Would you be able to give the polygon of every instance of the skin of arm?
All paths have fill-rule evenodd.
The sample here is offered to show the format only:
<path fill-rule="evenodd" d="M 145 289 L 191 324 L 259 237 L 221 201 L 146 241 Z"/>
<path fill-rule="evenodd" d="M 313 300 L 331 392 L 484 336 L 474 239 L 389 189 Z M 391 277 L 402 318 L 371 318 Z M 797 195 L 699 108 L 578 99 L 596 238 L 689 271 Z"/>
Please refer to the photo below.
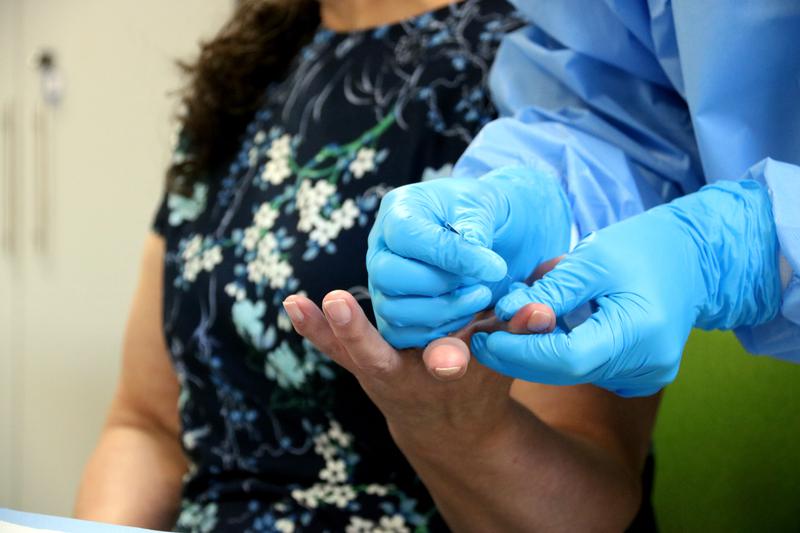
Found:
<path fill-rule="evenodd" d="M 75 507 L 74 514 L 76 518 L 156 529 L 169 529 L 173 526 L 180 502 L 181 480 L 188 467 L 180 446 L 179 434 L 180 428 L 177 404 L 179 389 L 177 377 L 171 364 L 162 331 L 162 304 L 164 243 L 161 237 L 151 233 L 145 244 L 139 280 L 126 328 L 121 375 L 108 417 L 96 448 L 85 469 Z"/>
<path fill-rule="evenodd" d="M 510 406 L 506 419 L 491 431 L 474 439 L 450 433 L 435 436 L 448 446 L 435 445 L 434 439 L 393 430 L 396 441 L 425 483 L 453 531 L 623 531 L 634 518 L 641 501 L 641 473 L 658 404 L 658 397 L 624 399 L 592 386 L 555 387 L 516 381 L 511 394 L 518 403 Z"/>
<path fill-rule="evenodd" d="M 350 293 L 336 290 L 325 297 L 322 311 L 306 297 L 291 296 L 287 310 L 297 330 L 325 353 L 353 373 L 384 415 L 394 439 L 421 477 L 451 529 L 458 532 L 517 531 L 623 531 L 634 518 L 642 496 L 640 478 L 660 397 L 624 399 L 592 386 L 556 387 L 513 381 L 469 360 L 466 372 L 443 380 L 431 373 L 433 359 L 453 361 L 467 353 L 469 330 L 445 341 L 465 352 L 457 355 L 433 352 L 442 348 L 437 340 L 422 353 L 418 350 L 397 351 L 382 339 Z M 351 316 L 345 324 L 332 304 L 336 299 L 348 307 Z M 507 327 L 512 331 L 524 327 L 528 317 L 519 315 Z M 434 366 L 450 368 L 449 362 Z"/>

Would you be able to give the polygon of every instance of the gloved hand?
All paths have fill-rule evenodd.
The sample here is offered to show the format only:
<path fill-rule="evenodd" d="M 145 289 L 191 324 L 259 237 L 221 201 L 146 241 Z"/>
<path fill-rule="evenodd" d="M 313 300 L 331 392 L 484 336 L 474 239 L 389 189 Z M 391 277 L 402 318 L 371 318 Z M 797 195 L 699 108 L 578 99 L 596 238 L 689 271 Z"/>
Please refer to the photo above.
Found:
<path fill-rule="evenodd" d="M 571 224 L 571 213 L 565 194 L 554 177 L 521 167 L 509 167 L 496 170 L 480 178 L 448 178 L 413 184 L 395 189 L 384 197 L 369 239 L 367 258 L 370 291 L 379 331 L 396 348 L 424 347 L 428 342 L 466 326 L 476 313 L 492 305 L 508 288 L 511 282 L 524 279 L 541 261 L 560 255 L 568 249 Z"/>
<path fill-rule="evenodd" d="M 530 302 L 547 304 L 559 317 L 593 299 L 598 307 L 588 319 L 568 333 L 563 330 L 541 335 L 518 335 L 502 332 L 472 336 L 472 351 L 481 363 L 503 374 L 527 380 L 559 385 L 593 383 L 623 396 L 652 395 L 675 378 L 684 346 L 692 326 L 708 329 L 726 329 L 763 323 L 773 318 L 780 308 L 780 289 L 777 238 L 768 194 L 765 188 L 754 181 L 720 182 L 589 235 L 549 273 L 531 287 L 517 287 L 498 302 L 494 311 L 505 321 Z"/>

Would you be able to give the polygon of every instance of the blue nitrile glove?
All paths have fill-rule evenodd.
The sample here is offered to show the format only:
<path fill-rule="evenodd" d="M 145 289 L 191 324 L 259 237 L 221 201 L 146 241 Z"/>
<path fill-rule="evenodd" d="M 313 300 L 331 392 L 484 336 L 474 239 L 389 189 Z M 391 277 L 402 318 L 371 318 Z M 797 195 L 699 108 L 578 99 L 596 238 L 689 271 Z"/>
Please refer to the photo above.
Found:
<path fill-rule="evenodd" d="M 565 253 L 569 245 L 571 215 L 566 196 L 555 177 L 522 167 L 507 167 L 493 171 L 480 178 L 448 178 L 408 185 L 393 190 L 383 198 L 375 224 L 370 234 L 367 262 L 372 300 L 378 327 L 385 338 L 397 348 L 420 347 L 466 325 L 476 313 L 490 306 L 506 292 L 511 282 L 525 279 L 540 262 Z"/>
<path fill-rule="evenodd" d="M 494 309 L 500 318 L 507 321 L 523 306 L 532 302 L 548 304 L 558 317 L 593 299 L 598 309 L 585 321 L 570 332 L 559 331 L 549 334 L 514 335 L 502 332 L 472 336 L 472 351 L 481 363 L 501 373 L 526 380 L 560 385 L 592 383 L 624 396 L 641 396 L 653 394 L 676 378 L 683 348 L 693 326 L 709 329 L 727 329 L 766 322 L 777 314 L 780 304 L 778 245 L 768 191 L 754 180 L 735 182 L 720 182 L 589 235 L 549 273 L 532 286 L 514 290 L 500 300 Z"/>

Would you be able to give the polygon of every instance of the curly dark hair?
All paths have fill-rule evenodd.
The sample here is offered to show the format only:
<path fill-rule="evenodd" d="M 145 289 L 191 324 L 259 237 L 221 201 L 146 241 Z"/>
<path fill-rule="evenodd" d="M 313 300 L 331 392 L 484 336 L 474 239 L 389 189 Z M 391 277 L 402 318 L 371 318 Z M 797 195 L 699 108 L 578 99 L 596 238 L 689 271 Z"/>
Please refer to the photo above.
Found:
<path fill-rule="evenodd" d="M 194 183 L 208 180 L 211 175 L 234 156 L 241 134 L 261 103 L 265 90 L 269 83 L 284 78 L 295 55 L 310 40 L 320 23 L 319 5 L 317 0 L 241 0 L 230 20 L 211 41 L 201 43 L 199 57 L 193 62 L 179 62 L 179 66 L 188 77 L 188 83 L 181 94 L 183 109 L 179 117 L 183 158 L 174 160 L 167 171 L 167 186 L 170 191 L 190 196 Z"/>

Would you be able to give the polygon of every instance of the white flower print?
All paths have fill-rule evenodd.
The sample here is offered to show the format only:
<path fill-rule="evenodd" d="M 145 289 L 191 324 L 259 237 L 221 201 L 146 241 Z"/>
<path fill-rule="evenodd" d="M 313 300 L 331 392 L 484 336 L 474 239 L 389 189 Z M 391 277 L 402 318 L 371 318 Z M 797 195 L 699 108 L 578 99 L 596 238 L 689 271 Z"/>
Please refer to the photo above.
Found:
<path fill-rule="evenodd" d="M 330 461 L 327 461 L 324 469 L 319 474 L 320 479 L 333 483 L 340 483 L 345 481 L 347 477 L 346 472 L 346 466 L 343 460 L 334 460 Z"/>
<path fill-rule="evenodd" d="M 291 493 L 291 497 L 300 504 L 311 509 L 316 508 L 319 504 L 321 493 L 320 486 L 316 484 L 306 490 L 294 489 Z"/>
<path fill-rule="evenodd" d="M 350 522 L 345 529 L 345 533 L 371 533 L 375 527 L 375 523 L 373 521 L 356 516 L 350 516 Z"/>
<path fill-rule="evenodd" d="M 203 239 L 202 235 L 196 235 L 190 239 L 183 250 L 182 257 L 185 261 L 186 260 L 190 259 L 197 255 L 200 251 L 202 247 Z"/>
<path fill-rule="evenodd" d="M 261 229 L 256 226 L 251 226 L 245 229 L 244 234 L 242 241 L 242 245 L 246 250 L 251 251 L 255 249 L 261 237 Z"/>
<path fill-rule="evenodd" d="M 340 424 L 335 420 L 331 420 L 330 424 L 330 428 L 327 434 L 331 441 L 338 443 L 338 445 L 344 448 L 349 447 L 352 442 L 352 435 L 348 433 L 344 432 Z"/>
<path fill-rule="evenodd" d="M 374 533 L 410 533 L 410 530 L 407 526 L 403 516 L 399 514 L 396 514 L 391 517 L 381 516 L 378 527 L 374 529 Z"/>
<path fill-rule="evenodd" d="M 306 180 L 301 183 L 296 198 L 296 203 L 299 214 L 299 220 L 297 228 L 299 231 L 308 233 L 324 221 L 321 215 L 322 207 L 326 205 L 336 190 L 334 185 L 324 180 L 318 181 L 312 185 L 311 181 Z"/>
<path fill-rule="evenodd" d="M 189 282 L 193 282 L 196 280 L 197 276 L 202 270 L 202 263 L 200 259 L 196 258 L 188 261 L 184 264 L 184 268 L 183 275 L 184 279 Z"/>
<path fill-rule="evenodd" d="M 362 147 L 358 151 L 354 160 L 349 164 L 349 169 L 356 179 L 360 179 L 368 172 L 374 171 L 376 169 L 375 160 L 376 150 L 372 148 Z"/>
<path fill-rule="evenodd" d="M 184 262 L 183 267 L 183 278 L 189 282 L 194 282 L 200 272 L 204 270 L 210 272 L 223 261 L 222 248 L 220 245 L 209 246 L 210 242 L 206 242 L 206 240 L 203 236 L 198 234 L 193 236 L 184 246 L 181 256 Z"/>
<path fill-rule="evenodd" d="M 271 289 L 279 289 L 284 287 L 293 273 L 292 265 L 281 257 L 278 248 L 278 240 L 272 232 L 264 232 L 258 226 L 250 226 L 245 230 L 242 242 L 244 248 L 250 251 L 257 249 L 256 255 L 246 266 L 248 280 L 256 284 L 260 284 L 268 281 Z"/>
<path fill-rule="evenodd" d="M 266 138 L 266 134 L 263 130 L 259 130 L 254 137 L 254 143 L 257 144 L 262 144 Z"/>
<path fill-rule="evenodd" d="M 272 159 L 266 163 L 262 175 L 262 180 L 276 186 L 279 185 L 292 174 L 288 159 Z"/>
<path fill-rule="evenodd" d="M 327 460 L 329 460 L 337 454 L 337 449 L 332 443 L 330 437 L 326 434 L 323 433 L 314 437 L 315 447 L 315 452 Z"/>
<path fill-rule="evenodd" d="M 340 508 L 345 508 L 350 502 L 356 498 L 356 491 L 349 485 L 327 485 L 328 491 L 323 497 L 323 500 L 327 503 L 335 505 Z"/>
<path fill-rule="evenodd" d="M 340 207 L 332 211 L 329 219 L 325 219 L 321 213 L 323 208 L 328 202 L 335 190 L 335 186 L 325 181 L 318 181 L 312 186 L 309 181 L 303 181 L 297 194 L 297 205 L 299 212 L 299 219 L 297 227 L 299 231 L 309 233 L 309 239 L 323 246 L 336 239 L 343 229 L 349 229 L 353 227 L 361 212 L 354 200 L 350 199 L 345 200 Z"/>
<path fill-rule="evenodd" d="M 285 134 L 274 140 L 267 151 L 269 159 L 265 165 L 261 177 L 262 180 L 276 186 L 284 182 L 292 173 L 290 163 L 292 135 Z"/>
<path fill-rule="evenodd" d="M 187 242 L 181 255 L 184 262 L 183 269 L 183 277 L 186 281 L 191 282 L 195 281 L 198 274 L 204 269 L 204 264 L 202 251 L 203 243 L 203 235 L 196 235 Z"/>
<path fill-rule="evenodd" d="M 354 200 L 348 199 L 343 202 L 342 206 L 331 214 L 331 222 L 341 229 L 348 229 L 352 228 L 361 213 Z"/>
<path fill-rule="evenodd" d="M 203 253 L 202 260 L 203 269 L 210 273 L 215 267 L 215 266 L 221 263 L 223 258 L 222 255 L 222 249 L 218 244 L 208 249 Z"/>
<path fill-rule="evenodd" d="M 268 280 L 269 284 L 272 289 L 279 289 L 284 287 L 293 272 L 292 266 L 287 262 L 279 259 L 277 255 L 271 254 L 266 256 L 258 255 L 256 259 L 247 264 L 248 280 L 254 283 L 259 284 Z"/>
<path fill-rule="evenodd" d="M 273 289 L 279 289 L 284 287 L 291 276 L 293 272 L 291 264 L 285 261 L 277 261 L 276 263 L 270 264 L 268 269 L 266 272 L 267 276 L 270 280 L 270 287 Z"/>
<path fill-rule="evenodd" d="M 268 230 L 272 228 L 280 213 L 267 202 L 265 202 L 258 209 L 254 216 L 253 221 L 257 227 L 264 230 Z"/>
<path fill-rule="evenodd" d="M 352 435 L 343 431 L 340 425 L 333 419 L 327 432 L 317 434 L 314 438 L 314 451 L 325 459 L 325 466 L 319 473 L 320 482 L 316 483 L 307 489 L 296 489 L 291 493 L 292 497 L 302 505 L 313 508 L 322 503 L 344 508 L 357 497 L 357 492 L 352 486 L 346 483 L 349 476 L 348 468 L 345 458 L 346 449 L 352 442 Z"/>
<path fill-rule="evenodd" d="M 246 297 L 246 290 L 235 282 L 232 282 L 227 284 L 224 288 L 225 293 L 229 296 L 237 301 L 243 301 Z"/>
<path fill-rule="evenodd" d="M 281 533 L 294 533 L 295 529 L 294 522 L 287 518 L 281 518 L 276 521 L 274 525 L 276 530 Z"/>
<path fill-rule="evenodd" d="M 283 134 L 282 136 L 274 140 L 266 154 L 273 160 L 287 160 L 291 154 L 291 144 L 292 138 L 290 134 Z"/>
<path fill-rule="evenodd" d="M 389 492 L 388 488 L 384 486 L 376 484 L 370 484 L 365 488 L 365 492 L 368 494 L 377 496 L 382 497 L 386 496 Z"/>
<path fill-rule="evenodd" d="M 335 227 L 330 224 L 322 222 L 315 229 L 310 232 L 309 237 L 310 240 L 315 241 L 321 246 L 327 245 L 338 232 L 336 232 Z"/>

